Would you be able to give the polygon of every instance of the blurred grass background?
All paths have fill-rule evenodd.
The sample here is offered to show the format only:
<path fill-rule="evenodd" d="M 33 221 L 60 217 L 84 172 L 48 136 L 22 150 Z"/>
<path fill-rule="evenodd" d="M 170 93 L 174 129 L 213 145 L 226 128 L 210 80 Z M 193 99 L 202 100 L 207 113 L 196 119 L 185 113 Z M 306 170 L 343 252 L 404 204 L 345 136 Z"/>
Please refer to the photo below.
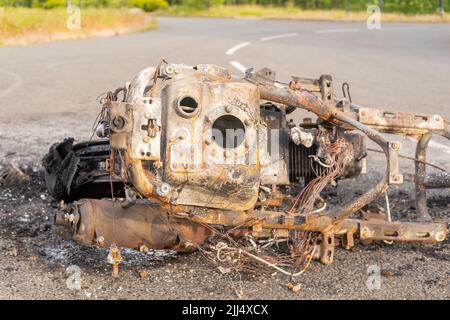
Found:
<path fill-rule="evenodd" d="M 294 6 L 275 6 L 248 4 L 250 5 L 218 5 L 202 8 L 194 8 L 187 6 L 171 6 L 160 13 L 162 14 L 180 16 L 215 17 L 252 17 L 274 19 L 310 20 L 319 21 L 366 21 L 370 14 L 365 11 L 349 11 L 341 9 L 334 9 L 330 10 L 324 9 L 304 9 Z M 450 14 L 446 13 L 440 14 L 418 14 L 397 12 L 382 13 L 382 22 L 407 22 L 450 23 Z"/>
<path fill-rule="evenodd" d="M 74 12 L 58 6 L 50 9 L 40 8 L 14 7 L 5 7 L 0 9 L 0 46 L 7 45 L 19 45 L 48 42 L 58 40 L 82 38 L 93 36 L 107 36 L 139 31 L 153 30 L 157 28 L 156 20 L 146 12 L 140 9 L 124 8 L 104 8 L 88 7 L 81 10 L 80 23 L 80 29 L 69 29 L 67 26 L 68 17 Z"/>
<path fill-rule="evenodd" d="M 365 21 L 368 17 L 367 9 L 371 4 L 379 7 L 383 13 L 382 19 L 386 22 L 450 22 L 450 15 L 443 12 L 450 11 L 450 0 L 325 0 L 169 0 L 168 5 L 161 11 L 166 14 L 186 16 L 225 17 L 253 17 L 287 19 L 318 20 L 359 21 Z"/>
<path fill-rule="evenodd" d="M 440 1 L 444 10 L 450 12 L 450 0 L 0 0 L 0 44 L 14 44 L 14 40 L 27 39 L 22 43 L 50 41 L 65 37 L 61 34 L 70 34 L 69 38 L 93 35 L 105 30 L 114 30 L 118 33 L 152 29 L 156 28 L 156 22 L 150 16 L 163 15 L 217 17 L 252 17 L 286 19 L 315 20 L 365 21 L 368 17 L 367 9 L 369 5 L 376 5 L 380 7 L 383 13 L 382 19 L 386 22 L 450 22 L 450 15 L 439 11 Z M 66 9 L 69 4 L 81 7 L 81 30 L 69 30 L 66 25 L 67 19 L 71 12 Z M 42 35 L 44 39 L 38 39 L 37 35 Z"/>
<path fill-rule="evenodd" d="M 350 12 L 366 12 L 368 5 L 377 5 L 386 13 L 399 13 L 415 15 L 418 14 L 433 14 L 437 13 L 438 9 L 439 0 L 169 0 L 169 6 L 181 6 L 187 8 L 192 8 L 203 9 L 218 6 L 229 6 L 254 5 L 258 6 L 298 8 L 305 10 L 340 10 Z M 443 9 L 450 10 L 450 0 L 442 0 Z"/>
<path fill-rule="evenodd" d="M 66 22 L 68 15 L 67 11 L 62 8 L 56 8 L 52 10 L 19 8 L 5 8 L 2 16 L 0 19 L 0 34 L 13 36 L 33 32 L 47 33 L 54 32 L 63 32 L 67 29 Z M 148 19 L 146 15 L 140 11 L 130 10 L 109 9 L 105 8 L 101 9 L 96 9 L 88 8 L 83 10 L 81 24 L 81 29 L 86 29 L 85 32 L 107 28 L 112 28 L 119 25 L 138 25 L 142 26 Z"/>
<path fill-rule="evenodd" d="M 400 13 L 413 15 L 422 14 L 436 14 L 438 10 L 438 4 L 442 1 L 442 6 L 446 11 L 450 11 L 450 0 L 71 0 L 72 5 L 78 5 L 84 8 L 102 8 L 106 7 L 111 8 L 137 7 L 149 12 L 170 7 L 182 7 L 185 9 L 195 9 L 200 10 L 215 7 L 225 8 L 228 6 L 234 7 L 239 6 L 264 7 L 297 8 L 307 10 L 338 10 L 350 12 L 366 11 L 369 5 L 377 5 L 386 13 Z M 0 7 L 21 7 L 49 9 L 67 6 L 67 0 L 0 0 Z"/>

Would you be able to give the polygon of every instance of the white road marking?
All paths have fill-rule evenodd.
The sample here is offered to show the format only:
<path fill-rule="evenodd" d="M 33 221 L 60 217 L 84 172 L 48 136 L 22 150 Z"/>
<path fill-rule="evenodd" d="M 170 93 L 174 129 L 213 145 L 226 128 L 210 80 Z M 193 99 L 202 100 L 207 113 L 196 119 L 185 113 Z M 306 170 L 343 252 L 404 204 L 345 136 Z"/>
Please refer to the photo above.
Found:
<path fill-rule="evenodd" d="M 251 42 L 244 42 L 242 43 L 241 43 L 231 48 L 226 51 L 226 55 L 232 55 L 238 51 L 239 50 L 251 44 L 249 43 Z"/>
<path fill-rule="evenodd" d="M 344 29 L 330 29 L 316 30 L 312 33 L 319 34 L 349 33 L 362 31 L 361 29 L 355 28 L 348 28 Z M 298 33 L 286 33 L 284 34 L 274 35 L 260 38 L 259 40 L 263 42 L 273 40 L 285 38 L 298 36 Z M 232 47 L 226 51 L 226 55 L 233 55 L 239 50 L 250 45 L 250 42 L 243 42 L 239 44 Z M 430 141 L 429 146 L 439 148 L 445 152 L 450 154 L 450 148 L 447 146 L 438 142 Z M 229 62 L 233 67 L 242 73 L 244 73 L 248 68 L 237 61 L 234 60 Z M 422 30 L 422 27 L 389 27 L 383 29 L 387 30 L 394 30 L 396 29 L 401 30 L 418 29 Z M 424 30 L 428 29 L 427 27 L 423 27 Z"/>
<path fill-rule="evenodd" d="M 298 36 L 298 33 L 288 33 L 284 34 L 277 35 L 271 36 L 269 36 L 261 38 L 260 37 L 260 41 L 268 41 L 278 39 L 293 37 Z"/>
<path fill-rule="evenodd" d="M 239 71 L 243 73 L 247 70 L 247 67 L 243 66 L 242 64 L 237 61 L 230 61 L 230 64 Z"/>
<path fill-rule="evenodd" d="M 22 79 L 18 74 L 11 72 L 3 70 L 0 70 L 0 73 L 3 73 L 11 76 L 12 78 L 13 76 L 13 82 L 9 87 L 5 89 L 0 91 L 0 98 L 1 98 L 7 95 L 13 91 L 17 88 L 22 84 Z"/>
<path fill-rule="evenodd" d="M 317 30 L 313 32 L 316 34 L 324 34 L 341 33 L 352 32 L 356 32 L 360 31 L 360 29 L 352 28 L 354 29 L 347 28 L 349 29 L 333 29 Z"/>

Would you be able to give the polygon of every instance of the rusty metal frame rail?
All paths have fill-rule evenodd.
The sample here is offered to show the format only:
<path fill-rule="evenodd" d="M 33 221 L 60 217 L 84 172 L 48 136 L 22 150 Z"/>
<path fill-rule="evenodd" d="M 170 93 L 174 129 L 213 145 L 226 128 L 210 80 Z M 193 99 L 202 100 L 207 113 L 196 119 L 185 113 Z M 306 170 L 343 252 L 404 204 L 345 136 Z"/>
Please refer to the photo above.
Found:
<path fill-rule="evenodd" d="M 417 182 L 421 184 L 425 189 L 439 189 L 450 188 L 450 173 L 446 172 L 433 172 L 435 173 L 430 173 L 422 175 L 423 176 L 416 177 L 416 175 L 410 174 L 405 174 L 405 179 L 411 182 Z"/>
<path fill-rule="evenodd" d="M 418 212 L 418 217 L 420 221 L 430 221 L 432 220 L 428 210 L 427 203 L 426 188 L 419 179 L 415 179 L 415 196 L 416 208 Z M 417 144 L 416 151 L 416 158 L 421 161 L 426 161 L 426 151 L 429 143 L 433 134 L 427 133 L 421 137 Z M 426 166 L 423 162 L 415 161 L 415 174 L 416 178 L 426 175 Z"/>
<path fill-rule="evenodd" d="M 402 222 L 400 221 L 392 222 L 380 220 L 343 219 L 340 225 L 340 228 L 329 232 L 325 232 L 325 234 L 345 235 L 350 239 L 348 247 L 352 247 L 354 233 L 359 235 L 362 240 L 393 240 L 403 242 L 413 241 L 425 243 L 440 242 L 444 240 L 448 231 L 446 225 L 442 223 L 416 222 Z M 200 213 L 192 213 L 187 216 L 183 215 L 179 216 L 204 224 L 221 225 L 228 227 L 247 227 L 251 228 L 258 224 L 262 229 L 297 230 L 303 230 L 315 232 L 321 232 L 333 223 L 333 218 L 328 215 L 321 216 L 307 215 L 288 215 L 284 213 L 273 211 L 264 211 L 254 210 L 249 212 L 244 216 L 239 212 L 230 211 L 222 215 L 217 215 L 213 210 Z"/>
<path fill-rule="evenodd" d="M 111 175 L 115 175 L 115 160 L 120 161 L 123 175 L 145 199 L 138 199 L 126 189 L 126 199 L 101 200 L 85 199 L 64 207 L 64 212 L 56 216 L 55 223 L 70 225 L 74 232 L 74 238 L 87 245 L 95 243 L 101 246 L 122 246 L 136 248 L 172 249 L 180 251 L 192 251 L 211 236 L 209 225 L 218 225 L 236 231 L 236 236 L 250 233 L 256 237 L 289 237 L 289 230 L 303 230 L 321 234 L 320 250 L 313 253 L 325 264 L 332 264 L 336 239 L 342 237 L 342 245 L 348 249 L 354 246 L 354 234 L 358 235 L 361 240 L 409 241 L 431 243 L 444 241 L 449 233 L 447 223 L 433 223 L 426 204 L 426 188 L 432 187 L 450 186 L 450 176 L 446 172 L 442 183 L 442 176 L 426 174 L 426 150 L 433 133 L 450 139 L 450 122 L 440 116 L 422 115 L 405 112 L 390 113 L 382 110 L 359 107 L 346 100 L 337 102 L 334 95 L 331 76 L 322 76 L 318 81 L 299 78 L 287 85 L 276 81 L 273 72 L 266 70 L 262 73 L 246 72 L 245 80 L 251 82 L 256 86 L 245 84 L 251 88 L 254 114 L 260 113 L 259 98 L 294 108 L 300 108 L 314 113 L 322 120 L 324 128 L 337 127 L 335 132 L 356 129 L 380 146 L 386 158 L 386 171 L 378 183 L 361 196 L 334 212 L 328 211 L 303 214 L 283 212 L 280 208 L 273 211 L 253 209 L 259 207 L 251 198 L 246 207 L 215 206 L 189 202 L 184 206 L 178 202 L 171 202 L 168 193 L 162 192 L 163 182 L 155 172 L 144 170 L 143 161 L 153 161 L 151 168 L 161 168 L 160 156 L 154 156 L 152 152 L 136 151 L 129 147 L 128 141 L 133 141 L 134 128 L 132 118 L 143 118 L 144 109 L 134 110 L 134 97 L 128 94 L 127 103 L 110 102 L 112 116 L 123 119 L 123 125 L 111 125 L 111 160 L 109 164 Z M 388 189 L 389 185 L 403 183 L 403 176 L 399 172 L 399 144 L 389 141 L 381 133 L 403 134 L 418 138 L 415 161 L 415 174 L 411 180 L 416 183 L 416 204 L 420 222 L 404 222 L 364 215 L 362 219 L 350 219 L 350 217 L 378 198 Z M 154 99 L 139 100 L 143 94 L 143 83 L 139 80 L 130 91 L 135 93 L 140 105 L 148 109 L 148 115 L 155 113 L 153 120 L 159 119 L 161 104 Z M 159 73 L 160 65 L 156 74 L 153 69 L 142 74 L 155 76 Z M 255 179 L 254 190 L 258 191 L 259 182 Z M 148 129 L 142 129 L 141 123 L 137 123 L 139 131 Z M 147 139 L 137 135 L 139 141 Z M 259 167 L 255 166 L 254 171 L 259 173 Z M 305 89 L 304 84 L 309 85 L 309 91 Z"/>
<path fill-rule="evenodd" d="M 259 83 L 251 74 L 247 74 L 246 79 L 257 85 L 262 99 L 307 110 L 314 113 L 321 119 L 336 125 L 347 125 L 362 132 L 381 147 L 387 162 L 385 175 L 376 186 L 334 214 L 324 213 L 314 220 L 314 214 L 306 218 L 314 221 L 303 221 L 303 225 L 289 227 L 321 232 L 324 245 L 320 259 L 327 264 L 331 263 L 333 258 L 327 245 L 329 237 L 344 230 L 351 233 L 359 230 L 361 239 L 430 242 L 444 241 L 448 232 L 447 226 L 443 224 L 433 224 L 426 203 L 426 189 L 428 185 L 439 187 L 447 187 L 450 177 L 447 173 L 432 177 L 426 175 L 426 149 L 433 133 L 449 138 L 449 121 L 437 115 L 420 115 L 404 112 L 394 113 L 386 112 L 381 110 L 359 107 L 352 112 L 340 111 L 332 99 L 322 100 L 312 93 L 307 91 L 290 87 L 284 87 L 278 84 Z M 420 223 L 413 223 L 382 221 L 370 223 L 347 219 L 352 215 L 377 198 L 386 191 L 389 185 L 403 183 L 403 177 L 399 172 L 399 144 L 388 142 L 381 134 L 382 132 L 398 134 L 406 134 L 420 137 L 417 147 L 415 163 L 416 205 Z M 262 226 L 274 228 L 276 224 L 265 221 Z M 352 237 L 347 234 L 347 240 L 353 243 Z M 289 216 L 278 217 L 285 222 Z M 444 182 L 438 180 L 445 174 Z M 359 227 L 355 227 L 355 222 Z"/>
<path fill-rule="evenodd" d="M 356 212 L 366 205 L 373 201 L 384 192 L 387 190 L 390 180 L 392 159 L 390 159 L 390 143 L 377 131 L 344 114 L 340 111 L 332 103 L 325 103 L 320 99 L 311 93 L 304 91 L 292 90 L 288 88 L 283 88 L 266 85 L 259 85 L 260 95 L 262 99 L 269 100 L 274 102 L 292 106 L 310 111 L 314 113 L 320 118 L 327 121 L 336 121 L 345 123 L 356 129 L 361 131 L 382 148 L 386 156 L 387 164 L 386 174 L 376 186 L 338 212 L 332 215 L 334 220 L 332 226 L 335 230 L 341 222 L 352 214 Z"/>

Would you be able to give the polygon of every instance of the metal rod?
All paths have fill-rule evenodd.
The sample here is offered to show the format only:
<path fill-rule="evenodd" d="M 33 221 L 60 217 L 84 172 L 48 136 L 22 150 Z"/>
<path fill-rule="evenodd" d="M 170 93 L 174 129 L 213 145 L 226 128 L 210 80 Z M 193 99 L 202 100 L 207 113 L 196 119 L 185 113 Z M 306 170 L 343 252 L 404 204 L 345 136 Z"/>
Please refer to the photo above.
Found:
<path fill-rule="evenodd" d="M 367 204 L 372 202 L 388 189 L 388 184 L 389 168 L 387 163 L 385 176 L 382 179 L 376 186 L 354 201 L 350 204 L 344 207 L 339 213 L 334 216 L 335 221 L 334 225 L 347 218 L 352 214 L 358 211 Z M 377 131 L 362 124 L 358 121 L 353 119 L 342 113 L 338 113 L 335 118 L 345 123 L 350 125 L 359 130 L 365 134 L 373 141 L 377 143 L 383 150 L 385 154 L 386 158 L 386 162 L 388 163 L 388 154 L 389 142 Z"/>
<path fill-rule="evenodd" d="M 444 172 L 442 173 L 430 173 L 423 176 L 416 177 L 414 174 L 408 174 L 404 175 L 405 179 L 409 181 L 414 182 L 418 181 L 421 185 L 427 189 L 437 189 L 450 188 L 450 173 Z"/>
<path fill-rule="evenodd" d="M 385 193 L 386 208 L 387 212 L 387 221 L 392 222 L 391 212 L 390 207 L 389 199 L 387 191 Z"/>
<path fill-rule="evenodd" d="M 264 85 L 258 85 L 261 99 L 267 100 L 308 110 L 314 113 L 323 120 L 328 121 L 336 120 L 347 124 L 362 132 L 381 147 L 386 156 L 386 174 L 378 184 L 370 190 L 335 214 L 333 214 L 334 221 L 333 226 L 336 227 L 345 219 L 379 197 L 382 193 L 386 191 L 388 187 L 389 165 L 388 154 L 389 142 L 377 131 L 344 114 L 340 111 L 332 104 L 326 103 L 311 93 L 291 90 L 287 88 Z"/>
<path fill-rule="evenodd" d="M 416 158 L 420 161 L 416 161 L 415 167 L 416 167 L 415 173 L 417 177 L 426 176 L 426 165 L 422 162 L 426 162 L 426 151 L 432 135 L 431 133 L 426 133 L 428 134 L 423 135 L 418 142 L 416 150 Z M 416 208 L 418 212 L 418 217 L 420 221 L 432 221 L 431 217 L 428 211 L 426 200 L 426 189 L 424 185 L 420 181 L 416 179 L 415 183 L 416 187 Z"/>
<path fill-rule="evenodd" d="M 443 172 L 446 172 L 446 170 L 438 166 L 428 162 L 419 160 L 419 159 L 407 156 L 402 155 L 398 155 L 400 159 L 401 158 L 402 158 L 414 161 L 425 164 L 429 166 L 437 169 Z M 367 148 L 367 151 L 378 153 L 384 153 L 383 151 L 369 148 Z"/>

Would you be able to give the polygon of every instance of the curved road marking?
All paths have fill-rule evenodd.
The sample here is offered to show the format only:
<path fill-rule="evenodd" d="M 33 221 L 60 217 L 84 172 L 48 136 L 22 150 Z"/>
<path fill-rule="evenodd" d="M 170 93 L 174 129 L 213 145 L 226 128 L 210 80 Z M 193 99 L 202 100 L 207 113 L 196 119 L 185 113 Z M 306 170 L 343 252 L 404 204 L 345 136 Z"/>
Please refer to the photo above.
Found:
<path fill-rule="evenodd" d="M 226 51 L 226 55 L 232 55 L 239 50 L 251 44 L 249 43 L 251 42 L 245 42 L 241 43 L 231 48 Z"/>
<path fill-rule="evenodd" d="M 335 33 L 358 32 L 362 30 L 354 28 L 349 28 L 347 29 L 331 29 L 317 30 L 313 32 L 316 34 L 330 34 Z M 264 37 L 260 38 L 260 41 L 268 41 L 278 39 L 291 37 L 298 36 L 298 33 L 288 33 L 284 34 L 277 35 Z M 248 42 L 243 42 L 227 50 L 226 53 L 228 55 L 232 55 L 241 49 L 251 44 Z M 430 141 L 429 146 L 440 149 L 449 154 L 450 154 L 450 147 L 441 143 L 433 141 Z M 243 73 L 248 69 L 248 68 L 243 65 L 239 62 L 234 60 L 229 62 L 234 68 Z M 397 29 L 400 30 L 408 30 L 408 26 L 403 29 Z M 417 142 L 417 140 L 410 138 L 412 140 Z M 1 92 L 0 95 L 1 98 Z"/>
<path fill-rule="evenodd" d="M 357 32 L 361 30 L 354 28 L 352 29 L 333 29 L 317 30 L 313 32 L 317 34 L 337 33 L 352 32 Z M 263 37 L 259 39 L 263 42 L 267 41 L 285 38 L 298 36 L 298 33 L 287 33 L 278 35 Z M 230 48 L 226 51 L 226 55 L 232 55 L 241 49 L 250 45 L 250 42 L 243 42 Z M 229 63 L 239 71 L 244 73 L 247 68 L 237 61 L 230 61 Z"/>
<path fill-rule="evenodd" d="M 0 73 L 3 73 L 12 76 L 14 80 L 13 81 L 13 82 L 9 87 L 5 89 L 0 91 L 0 98 L 1 98 L 7 95 L 19 87 L 22 83 L 22 79 L 18 74 L 8 71 L 4 70 L 0 70 Z"/>
<path fill-rule="evenodd" d="M 244 66 L 240 63 L 237 61 L 230 61 L 230 64 L 234 67 L 239 71 L 243 73 L 245 73 L 245 72 L 248 68 Z"/>
<path fill-rule="evenodd" d="M 287 34 L 283 34 L 271 36 L 260 38 L 260 41 L 268 41 L 278 39 L 293 37 L 298 36 L 298 33 L 285 33 Z"/>

